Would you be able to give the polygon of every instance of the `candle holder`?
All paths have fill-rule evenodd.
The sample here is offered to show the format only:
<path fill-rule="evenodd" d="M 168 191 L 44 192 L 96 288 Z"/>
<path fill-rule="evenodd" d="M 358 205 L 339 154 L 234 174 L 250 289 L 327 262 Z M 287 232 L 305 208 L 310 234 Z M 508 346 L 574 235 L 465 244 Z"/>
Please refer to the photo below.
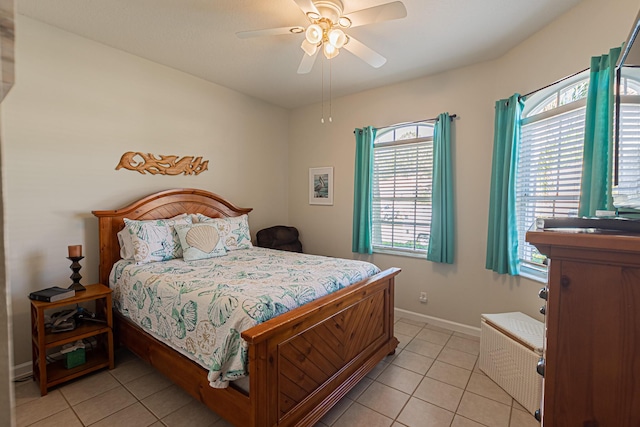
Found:
<path fill-rule="evenodd" d="M 66 257 L 73 262 L 70 267 L 73 272 L 70 277 L 73 282 L 67 289 L 73 289 L 77 292 L 81 291 L 85 291 L 86 289 L 81 283 L 80 285 L 80 280 L 82 277 L 79 272 L 81 268 L 79 261 L 83 259 L 83 256 L 79 256 L 75 257 Z"/>

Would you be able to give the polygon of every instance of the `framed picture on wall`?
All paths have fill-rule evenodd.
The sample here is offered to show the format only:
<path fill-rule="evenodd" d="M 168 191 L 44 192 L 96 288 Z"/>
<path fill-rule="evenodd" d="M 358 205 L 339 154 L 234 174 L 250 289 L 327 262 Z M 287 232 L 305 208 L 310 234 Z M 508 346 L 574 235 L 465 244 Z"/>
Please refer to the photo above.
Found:
<path fill-rule="evenodd" d="M 333 205 L 333 167 L 322 167 L 318 168 L 309 168 L 309 204 L 322 205 Z"/>

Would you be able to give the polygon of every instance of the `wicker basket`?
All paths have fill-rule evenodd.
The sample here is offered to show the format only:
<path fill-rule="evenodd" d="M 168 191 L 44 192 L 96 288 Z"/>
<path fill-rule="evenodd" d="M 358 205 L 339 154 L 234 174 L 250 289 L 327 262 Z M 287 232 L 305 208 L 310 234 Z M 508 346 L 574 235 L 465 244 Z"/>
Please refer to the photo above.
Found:
<path fill-rule="evenodd" d="M 494 314 L 482 314 L 479 368 L 532 414 L 540 407 L 542 392 L 542 377 L 536 372 L 536 365 L 542 354 L 544 335 L 544 324 L 519 312 Z"/>

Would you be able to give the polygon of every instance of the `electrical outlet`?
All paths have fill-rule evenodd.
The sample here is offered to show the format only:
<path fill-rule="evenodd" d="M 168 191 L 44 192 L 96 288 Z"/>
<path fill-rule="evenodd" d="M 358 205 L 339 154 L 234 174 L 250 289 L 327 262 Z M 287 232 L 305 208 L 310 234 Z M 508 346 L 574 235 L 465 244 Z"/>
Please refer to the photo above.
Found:
<path fill-rule="evenodd" d="M 427 301 L 427 293 L 425 292 L 420 292 L 419 302 L 426 303 Z"/>

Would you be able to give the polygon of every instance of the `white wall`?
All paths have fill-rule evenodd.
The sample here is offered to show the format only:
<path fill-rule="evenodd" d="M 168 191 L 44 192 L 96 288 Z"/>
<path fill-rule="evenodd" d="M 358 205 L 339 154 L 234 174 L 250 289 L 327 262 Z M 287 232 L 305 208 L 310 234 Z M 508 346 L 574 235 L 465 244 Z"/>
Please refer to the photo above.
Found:
<path fill-rule="evenodd" d="M 16 84 L 3 103 L 2 116 L 3 123 L 6 225 L 8 246 L 7 258 L 13 307 L 15 362 L 18 366 L 31 360 L 28 292 L 49 286 L 70 284 L 70 263 L 66 258 L 68 245 L 82 243 L 85 257 L 81 272 L 83 284 L 96 283 L 98 266 L 97 220 L 90 214 L 92 210 L 115 209 L 153 192 L 171 188 L 192 187 L 213 191 L 241 207 L 253 207 L 249 222 L 254 233 L 261 228 L 288 221 L 287 166 L 288 111 L 222 87 L 68 33 L 23 16 L 17 15 Z M 197 176 L 153 176 L 125 170 L 114 170 L 125 151 L 202 156 L 209 161 L 209 170 Z"/>
<path fill-rule="evenodd" d="M 484 268 L 485 260 L 495 101 L 511 96 L 515 92 L 526 93 L 588 67 L 591 56 L 600 55 L 625 41 L 640 5 L 636 0 L 586 0 L 499 59 L 444 73 L 333 100 L 333 124 L 320 124 L 318 104 L 292 111 L 289 141 L 290 164 L 290 223 L 300 229 L 302 243 L 308 252 L 351 258 L 351 235 L 354 163 L 354 128 L 368 125 L 379 126 L 434 117 L 445 111 L 459 116 L 453 125 L 453 159 L 457 237 L 454 265 L 442 265 L 418 259 L 378 254 L 365 258 L 384 268 L 394 266 L 403 268 L 396 282 L 396 307 L 413 312 L 471 326 L 478 327 L 481 313 L 521 311 L 540 319 L 537 291 L 543 285 L 527 279 L 494 274 Z M 334 166 L 334 206 L 309 206 L 306 178 L 309 167 Z M 425 290 L 430 298 L 427 304 L 419 303 L 418 295 Z"/>

